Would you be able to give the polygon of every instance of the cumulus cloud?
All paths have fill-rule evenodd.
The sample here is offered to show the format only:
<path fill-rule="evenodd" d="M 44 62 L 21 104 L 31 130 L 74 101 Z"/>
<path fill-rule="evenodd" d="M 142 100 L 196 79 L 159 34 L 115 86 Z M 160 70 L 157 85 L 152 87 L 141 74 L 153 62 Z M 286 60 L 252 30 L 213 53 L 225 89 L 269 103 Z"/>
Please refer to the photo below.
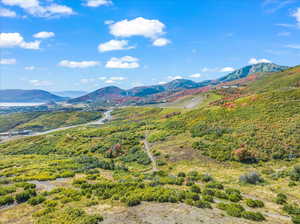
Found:
<path fill-rule="evenodd" d="M 43 32 L 39 32 L 33 35 L 33 37 L 37 38 L 44 39 L 50 38 L 55 36 L 56 35 L 52 32 L 42 31 Z"/>
<path fill-rule="evenodd" d="M 99 65 L 99 62 L 97 61 L 75 61 L 63 60 L 59 62 L 59 66 L 63 67 L 74 68 L 85 68 L 97 66 Z"/>
<path fill-rule="evenodd" d="M 36 50 L 40 49 L 40 43 L 42 42 L 38 41 L 35 41 L 31 42 L 22 42 L 20 45 L 21 48 L 28 49 Z"/>
<path fill-rule="evenodd" d="M 200 78 L 202 75 L 200 73 L 196 73 L 189 76 L 191 78 Z"/>
<path fill-rule="evenodd" d="M 168 45 L 170 42 L 171 41 L 165 38 L 159 38 L 155 40 L 154 39 L 153 45 L 156 46 L 160 47 Z"/>
<path fill-rule="evenodd" d="M 168 79 L 173 80 L 179 79 L 183 79 L 183 77 L 181 76 L 168 76 Z"/>
<path fill-rule="evenodd" d="M 164 34 L 165 25 L 161 22 L 158 20 L 152 20 L 146 19 L 142 17 L 139 17 L 132 20 L 128 20 L 126 19 L 109 25 L 110 31 L 111 34 L 118 37 L 143 36 L 147 38 L 157 39 L 160 35 Z"/>
<path fill-rule="evenodd" d="M 4 8 L 0 8 L 0 17 L 8 17 L 13 18 L 17 16 L 15 12 L 11 10 Z"/>
<path fill-rule="evenodd" d="M 0 33 L 0 47 L 3 48 L 20 47 L 25 49 L 29 49 L 36 50 L 40 49 L 40 41 L 26 42 L 25 42 L 23 37 L 18 33 Z"/>
<path fill-rule="evenodd" d="M 9 65 L 16 64 L 17 60 L 16 62 L 16 59 L 12 58 L 2 58 L 4 59 L 0 59 L 0 64 L 3 65 Z"/>
<path fill-rule="evenodd" d="M 266 59 L 261 59 L 251 58 L 248 62 L 249 64 L 253 64 L 266 63 L 271 63 L 271 61 Z"/>
<path fill-rule="evenodd" d="M 220 72 L 231 72 L 235 71 L 235 69 L 231 67 L 225 67 L 221 69 L 220 68 Z"/>
<path fill-rule="evenodd" d="M 86 1 L 85 5 L 89 7 L 94 7 L 105 6 L 112 5 L 112 1 L 110 0 L 86 0 Z"/>
<path fill-rule="evenodd" d="M 35 70 L 35 66 L 27 66 L 23 68 L 26 70 L 31 70 L 29 71 Z"/>
<path fill-rule="evenodd" d="M 9 6 L 17 6 L 23 9 L 24 10 L 29 14 L 39 17 L 49 17 L 56 16 L 69 15 L 74 14 L 74 11 L 70 7 L 53 3 L 50 2 L 51 4 L 43 6 L 41 5 L 40 4 L 39 0 L 2 0 L 2 4 Z"/>
<path fill-rule="evenodd" d="M 300 8 L 296 8 L 298 9 L 291 15 L 294 17 L 295 17 L 298 25 L 300 28 Z"/>
<path fill-rule="evenodd" d="M 106 68 L 114 68 L 127 69 L 131 69 L 138 68 L 140 66 L 138 62 L 139 60 L 140 59 L 133 57 L 129 56 L 125 56 L 121 58 L 118 58 L 114 57 L 109 60 L 106 64 Z"/>
<path fill-rule="evenodd" d="M 110 40 L 109 42 L 103 43 L 98 46 L 98 50 L 101 52 L 104 52 L 118 50 L 126 50 L 135 48 L 132 46 L 128 46 L 128 41 L 126 40 Z"/>
<path fill-rule="evenodd" d="M 53 84 L 52 82 L 44 80 L 29 80 L 29 83 L 34 86 L 37 87 L 41 87 L 52 86 Z"/>
<path fill-rule="evenodd" d="M 101 80 L 106 80 L 108 78 L 106 77 L 99 77 L 96 79 Z"/>

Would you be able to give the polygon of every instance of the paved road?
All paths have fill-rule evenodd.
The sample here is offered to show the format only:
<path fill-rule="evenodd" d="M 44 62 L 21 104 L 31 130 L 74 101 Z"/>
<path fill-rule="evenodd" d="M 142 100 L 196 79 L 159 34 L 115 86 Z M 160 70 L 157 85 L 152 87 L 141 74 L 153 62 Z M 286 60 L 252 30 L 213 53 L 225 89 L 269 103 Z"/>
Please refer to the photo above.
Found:
<path fill-rule="evenodd" d="M 76 125 L 64 127 L 53 129 L 47 131 L 41 132 L 37 132 L 33 133 L 30 135 L 18 136 L 14 136 L 3 139 L 4 140 L 0 142 L 5 142 L 16 139 L 23 138 L 23 137 L 36 136 L 44 135 L 46 134 L 53 133 L 53 132 L 65 130 L 82 126 L 96 125 L 100 125 L 105 123 L 107 121 L 111 120 L 112 116 L 111 115 L 112 110 L 110 110 L 105 112 L 103 117 L 100 119 L 99 120 L 90 122 L 83 124 Z"/>

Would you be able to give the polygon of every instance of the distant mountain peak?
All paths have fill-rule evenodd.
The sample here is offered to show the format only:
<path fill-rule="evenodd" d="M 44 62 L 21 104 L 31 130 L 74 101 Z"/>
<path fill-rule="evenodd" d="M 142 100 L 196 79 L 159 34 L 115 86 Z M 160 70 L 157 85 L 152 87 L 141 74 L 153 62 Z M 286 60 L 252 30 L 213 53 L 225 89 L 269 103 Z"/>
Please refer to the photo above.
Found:
<path fill-rule="evenodd" d="M 232 72 L 225 76 L 218 79 L 219 82 L 223 82 L 232 81 L 238 79 L 244 78 L 251 74 L 255 73 L 268 72 L 277 72 L 285 70 L 289 68 L 288 66 L 282 66 L 272 63 L 259 63 L 257 64 L 249 65 L 236 70 Z"/>

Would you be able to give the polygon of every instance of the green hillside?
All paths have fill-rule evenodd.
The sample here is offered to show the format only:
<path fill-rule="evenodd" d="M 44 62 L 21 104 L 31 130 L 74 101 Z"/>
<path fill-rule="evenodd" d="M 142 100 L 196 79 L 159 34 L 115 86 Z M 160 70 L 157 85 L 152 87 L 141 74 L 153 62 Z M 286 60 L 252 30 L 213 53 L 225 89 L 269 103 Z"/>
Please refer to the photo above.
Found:
<path fill-rule="evenodd" d="M 5 132 L 11 130 L 24 130 L 28 129 L 34 131 L 43 131 L 57 128 L 61 127 L 74 125 L 86 123 L 101 118 L 101 112 L 71 111 L 66 112 L 37 112 L 19 113 L 15 113 L 0 115 L 0 132 Z"/>
<path fill-rule="evenodd" d="M 103 223 L 122 223 L 121 213 L 125 212 L 129 217 L 135 217 L 145 209 L 153 209 L 160 206 L 170 209 L 170 214 L 177 214 L 175 205 L 184 207 L 186 211 L 192 211 L 185 221 L 193 224 L 190 220 L 203 210 L 208 217 L 219 217 L 222 223 L 254 223 L 260 220 L 264 223 L 287 224 L 299 219 L 300 201 L 300 111 L 300 66 L 281 72 L 261 75 L 257 80 L 239 88 L 219 89 L 206 93 L 206 100 L 196 109 L 133 107 L 118 108 L 113 111 L 113 121 L 100 127 L 79 127 L 50 134 L 19 139 L 0 144 L 0 205 L 11 205 L 16 202 L 15 206 L 0 213 L 0 223 L 73 223 L 96 224 L 104 218 Z M 47 123 L 73 120 L 72 116 L 65 119 L 58 115 L 50 119 L 44 114 L 17 128 L 26 128 Z M 95 215 L 94 211 L 104 216 Z M 12 213 L 17 214 L 11 219 Z"/>

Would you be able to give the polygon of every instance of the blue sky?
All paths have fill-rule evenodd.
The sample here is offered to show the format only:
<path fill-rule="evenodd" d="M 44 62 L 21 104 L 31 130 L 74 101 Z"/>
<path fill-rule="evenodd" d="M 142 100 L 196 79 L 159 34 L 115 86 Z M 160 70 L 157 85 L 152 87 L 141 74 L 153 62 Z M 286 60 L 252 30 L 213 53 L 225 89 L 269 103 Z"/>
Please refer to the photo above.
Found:
<path fill-rule="evenodd" d="M 44 89 L 52 91 L 65 90 L 80 90 L 91 91 L 107 85 L 115 85 L 125 88 L 141 85 L 149 85 L 167 82 L 177 78 L 185 78 L 198 81 L 220 77 L 235 69 L 249 64 L 270 61 L 277 64 L 293 66 L 300 63 L 300 0 L 192 0 L 186 1 L 178 0 L 41 0 L 0 0 L 1 32 L 0 44 L 1 50 L 1 88 Z"/>

